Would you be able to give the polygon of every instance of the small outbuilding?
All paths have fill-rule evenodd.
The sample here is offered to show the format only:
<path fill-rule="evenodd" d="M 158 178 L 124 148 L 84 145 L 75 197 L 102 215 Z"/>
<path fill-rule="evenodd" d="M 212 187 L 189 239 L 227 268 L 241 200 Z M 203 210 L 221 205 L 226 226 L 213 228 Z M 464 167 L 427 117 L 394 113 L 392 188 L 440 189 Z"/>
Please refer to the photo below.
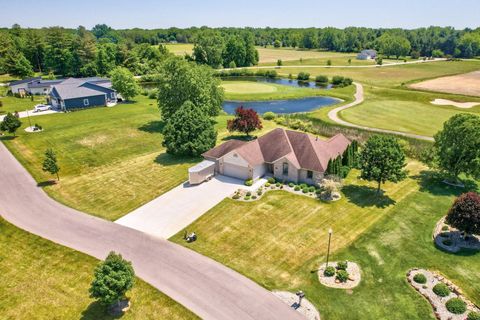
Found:
<path fill-rule="evenodd" d="M 216 164 L 214 161 L 206 160 L 205 160 L 188 169 L 189 175 L 189 182 L 192 186 L 193 185 L 199 184 L 213 177 L 215 173 L 215 168 Z"/>
<path fill-rule="evenodd" d="M 360 60 L 367 60 L 376 59 L 377 55 L 377 51 L 375 50 L 369 49 L 371 50 L 364 50 L 360 52 L 357 56 L 357 59 Z"/>

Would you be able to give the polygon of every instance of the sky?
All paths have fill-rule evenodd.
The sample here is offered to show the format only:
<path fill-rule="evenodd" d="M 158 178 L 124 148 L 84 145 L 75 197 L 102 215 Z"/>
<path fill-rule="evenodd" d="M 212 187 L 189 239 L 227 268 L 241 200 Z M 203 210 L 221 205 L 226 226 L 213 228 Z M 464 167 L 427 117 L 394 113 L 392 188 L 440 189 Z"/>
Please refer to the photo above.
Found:
<path fill-rule="evenodd" d="M 400 27 L 409 29 L 433 25 L 440 26 L 452 26 L 458 29 L 480 27 L 480 0 L 404 0 L 400 1 L 324 0 L 238 0 L 234 1 L 220 0 L 87 0 L 0 0 L 0 27 L 11 27 L 15 22 L 24 27 L 38 27 L 59 26 L 74 28 L 83 25 L 89 29 L 98 23 L 105 23 L 116 29 L 139 27 L 148 29 L 191 26 L 230 27 L 325 27 L 329 26 L 341 28 L 349 26 L 376 27 Z"/>

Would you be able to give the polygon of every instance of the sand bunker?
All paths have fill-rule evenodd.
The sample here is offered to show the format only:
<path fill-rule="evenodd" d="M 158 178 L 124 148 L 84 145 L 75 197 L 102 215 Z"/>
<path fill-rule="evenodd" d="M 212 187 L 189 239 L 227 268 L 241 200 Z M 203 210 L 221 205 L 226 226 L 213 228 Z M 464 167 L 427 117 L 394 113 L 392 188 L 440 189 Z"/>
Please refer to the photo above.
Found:
<path fill-rule="evenodd" d="M 456 102 L 451 100 L 443 99 L 436 99 L 432 101 L 431 100 L 431 104 L 438 105 L 448 105 L 466 109 L 471 108 L 475 106 L 480 105 L 480 102 Z"/>

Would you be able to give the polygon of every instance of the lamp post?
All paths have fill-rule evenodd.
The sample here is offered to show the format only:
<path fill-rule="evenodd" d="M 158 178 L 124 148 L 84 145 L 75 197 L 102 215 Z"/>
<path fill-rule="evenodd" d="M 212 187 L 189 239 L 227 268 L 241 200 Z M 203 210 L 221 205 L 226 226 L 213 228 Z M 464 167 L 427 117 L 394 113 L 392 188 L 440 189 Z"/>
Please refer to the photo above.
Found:
<path fill-rule="evenodd" d="M 26 113 L 28 118 L 30 129 L 32 127 L 31 124 L 30 116 L 28 110 L 26 110 Z"/>
<path fill-rule="evenodd" d="M 326 263 L 326 267 L 328 267 L 329 257 L 330 252 L 330 248 L 331 238 L 333 231 L 331 228 L 329 228 L 328 233 L 329 234 L 328 243 L 327 256 Z"/>

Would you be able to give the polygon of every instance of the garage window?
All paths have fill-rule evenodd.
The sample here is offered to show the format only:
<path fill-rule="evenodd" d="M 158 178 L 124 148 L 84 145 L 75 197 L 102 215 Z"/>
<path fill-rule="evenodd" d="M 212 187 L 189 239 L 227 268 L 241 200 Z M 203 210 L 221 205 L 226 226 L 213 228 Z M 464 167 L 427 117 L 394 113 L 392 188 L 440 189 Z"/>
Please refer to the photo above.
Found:
<path fill-rule="evenodd" d="M 283 163 L 283 175 L 288 175 L 288 163 Z"/>
<path fill-rule="evenodd" d="M 307 170 L 307 177 L 308 179 L 312 179 L 313 177 L 313 171 L 309 170 Z"/>

